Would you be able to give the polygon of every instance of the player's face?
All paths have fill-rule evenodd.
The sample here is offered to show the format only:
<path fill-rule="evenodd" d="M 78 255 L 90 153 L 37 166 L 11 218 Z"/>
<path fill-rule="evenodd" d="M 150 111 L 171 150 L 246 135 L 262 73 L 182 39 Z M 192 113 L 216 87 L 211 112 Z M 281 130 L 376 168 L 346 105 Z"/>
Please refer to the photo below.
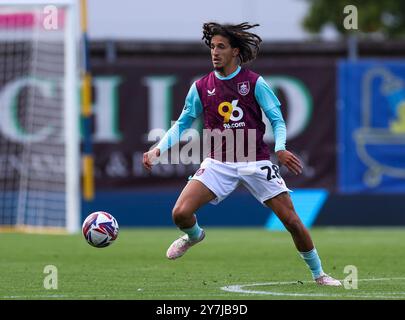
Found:
<path fill-rule="evenodd" d="M 215 35 L 211 40 L 211 52 L 212 62 L 215 70 L 223 70 L 231 65 L 236 63 L 235 59 L 238 55 L 239 49 L 231 47 L 229 40 L 227 38 L 220 35 Z"/>

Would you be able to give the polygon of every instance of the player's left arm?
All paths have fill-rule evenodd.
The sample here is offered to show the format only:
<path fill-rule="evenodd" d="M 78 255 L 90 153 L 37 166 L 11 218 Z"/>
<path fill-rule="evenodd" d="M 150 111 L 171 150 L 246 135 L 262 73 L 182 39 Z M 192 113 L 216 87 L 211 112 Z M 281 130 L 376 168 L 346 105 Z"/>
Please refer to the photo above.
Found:
<path fill-rule="evenodd" d="M 280 108 L 281 104 L 274 93 L 262 77 L 259 77 L 256 84 L 255 91 L 255 97 L 260 106 L 269 120 L 273 129 L 275 141 L 275 152 L 280 163 L 288 168 L 292 172 L 297 175 L 301 173 L 303 167 L 299 159 L 291 152 L 286 149 L 286 126 Z"/>

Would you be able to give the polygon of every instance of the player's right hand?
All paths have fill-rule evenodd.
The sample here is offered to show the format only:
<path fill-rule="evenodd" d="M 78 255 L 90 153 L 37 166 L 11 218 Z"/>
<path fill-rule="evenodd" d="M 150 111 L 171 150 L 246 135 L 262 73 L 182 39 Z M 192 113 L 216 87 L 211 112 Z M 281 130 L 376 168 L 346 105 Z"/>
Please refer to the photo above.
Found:
<path fill-rule="evenodd" d="M 152 168 L 152 166 L 157 158 L 160 156 L 160 150 L 157 148 L 155 148 L 143 154 L 143 164 L 146 169 L 150 171 Z"/>

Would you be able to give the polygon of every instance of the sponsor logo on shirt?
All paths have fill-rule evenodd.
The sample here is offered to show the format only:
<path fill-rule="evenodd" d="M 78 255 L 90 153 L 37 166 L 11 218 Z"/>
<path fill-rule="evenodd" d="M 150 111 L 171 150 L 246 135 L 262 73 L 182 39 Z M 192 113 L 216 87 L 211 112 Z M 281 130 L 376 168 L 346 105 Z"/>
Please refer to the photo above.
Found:
<path fill-rule="evenodd" d="M 218 109 L 218 113 L 222 116 L 224 117 L 224 128 L 228 129 L 233 128 L 244 127 L 246 123 L 242 121 L 240 122 L 244 115 L 243 109 L 237 105 L 239 100 L 233 100 L 231 103 L 226 101 L 219 104 Z M 231 121 L 234 123 L 229 123 Z"/>

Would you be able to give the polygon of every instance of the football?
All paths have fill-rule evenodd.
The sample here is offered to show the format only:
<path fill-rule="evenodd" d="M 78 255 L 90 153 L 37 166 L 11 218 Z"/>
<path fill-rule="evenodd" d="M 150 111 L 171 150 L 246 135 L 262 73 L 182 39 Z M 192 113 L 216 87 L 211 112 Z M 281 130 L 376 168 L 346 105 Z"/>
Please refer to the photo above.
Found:
<path fill-rule="evenodd" d="M 93 247 L 102 248 L 106 247 L 110 245 L 117 239 L 119 231 L 119 226 L 116 219 L 110 214 L 102 211 L 98 211 L 90 214 L 84 221 L 82 227 L 82 232 L 87 242 Z"/>

